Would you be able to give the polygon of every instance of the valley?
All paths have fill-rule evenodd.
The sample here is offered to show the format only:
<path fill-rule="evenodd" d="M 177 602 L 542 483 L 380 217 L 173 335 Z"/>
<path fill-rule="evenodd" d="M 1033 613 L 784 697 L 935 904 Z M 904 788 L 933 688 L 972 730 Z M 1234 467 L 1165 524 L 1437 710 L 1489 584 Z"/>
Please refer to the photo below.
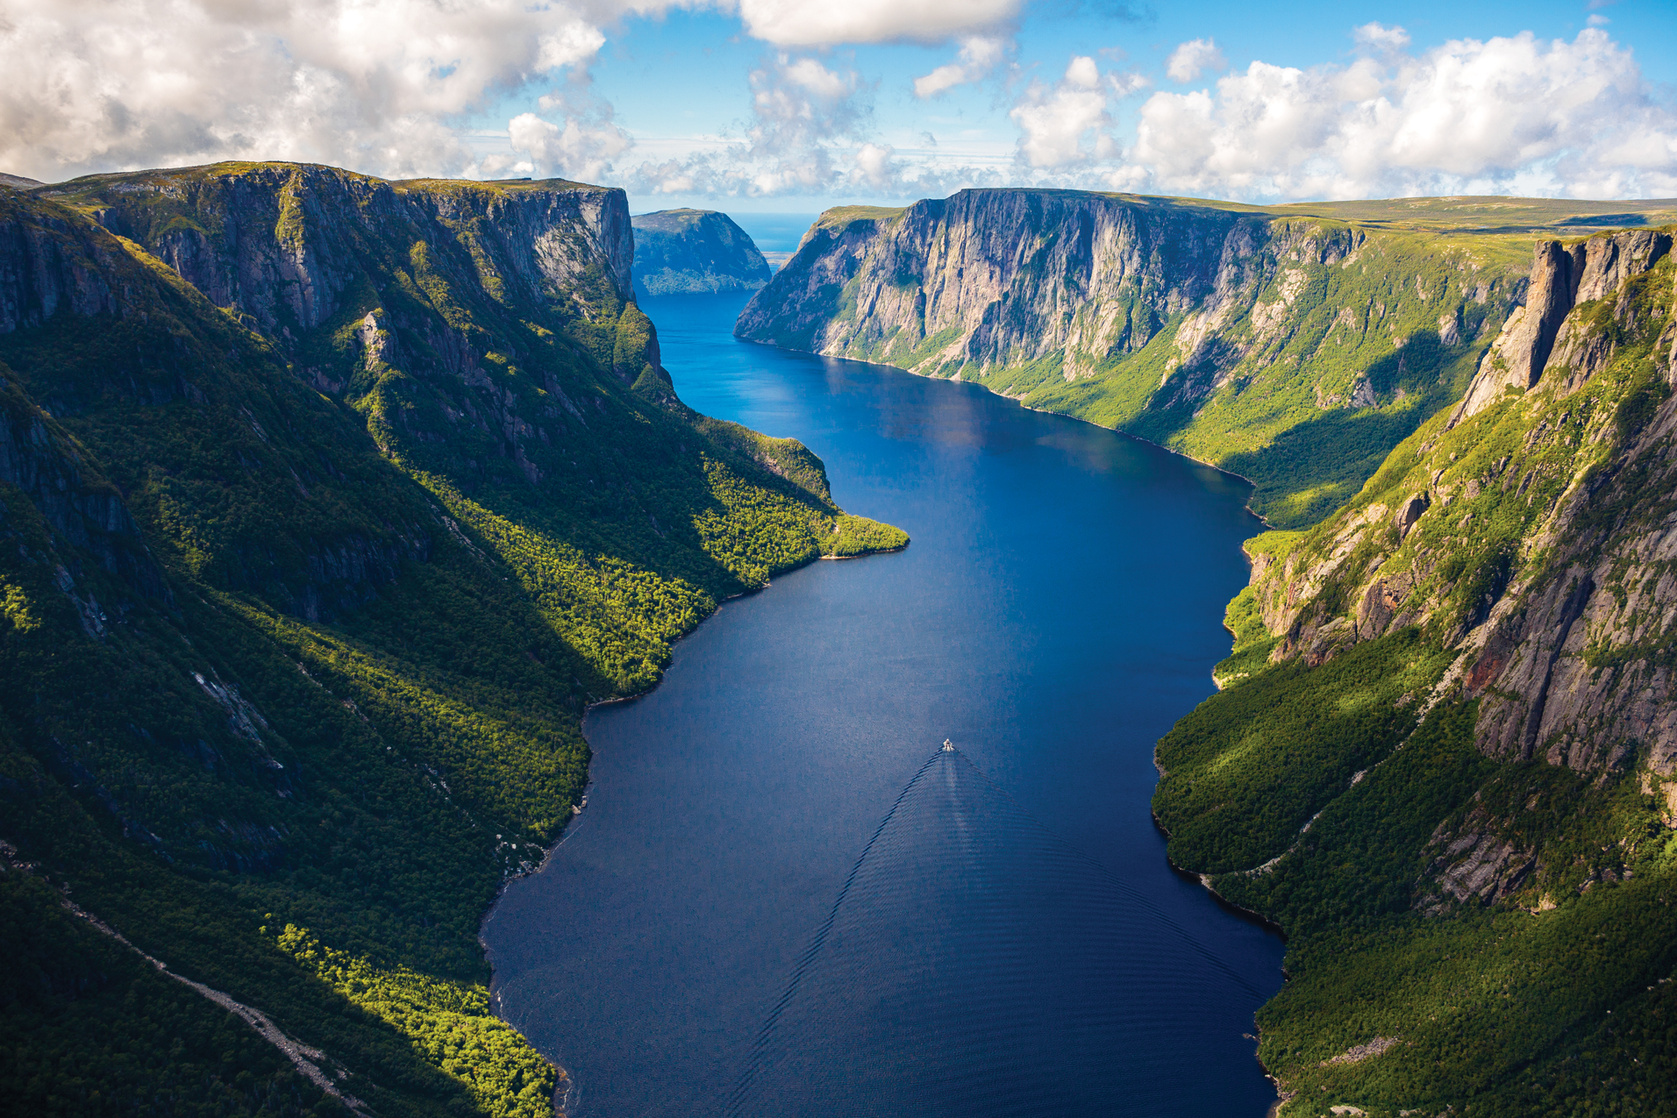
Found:
<path fill-rule="evenodd" d="M 902 532 L 843 512 L 830 500 L 823 465 L 801 445 L 697 415 L 674 396 L 652 325 L 630 297 L 631 225 L 622 192 L 567 183 L 393 182 L 307 165 L 227 164 L 176 171 L 100 177 L 28 192 L 0 189 L 0 480 L 5 510 L 1 816 L 9 863 L 4 1079 L 15 1101 L 44 1112 L 145 1096 L 226 1112 L 303 1113 L 336 1104 L 245 1025 L 59 909 L 64 894 L 173 970 L 260 1011 L 332 1069 L 339 1090 L 377 1113 L 551 1114 L 557 1071 L 491 1014 L 477 925 L 507 879 L 535 867 L 583 798 L 589 753 L 579 725 L 588 704 L 652 687 L 678 639 L 723 602 L 815 558 L 903 547 Z"/>
<path fill-rule="evenodd" d="M 1159 741 L 1153 810 L 1175 864 L 1288 936 L 1288 984 L 1259 1014 L 1261 1057 L 1291 1114 L 1664 1113 L 1672 1102 L 1673 852 L 1669 572 L 1677 330 L 1669 205 L 1461 198 L 1260 207 L 1055 191 L 972 191 L 898 210 L 847 208 L 824 213 L 789 264 L 740 316 L 739 335 L 810 352 L 868 357 L 1130 431 L 1252 478 L 1254 508 L 1280 528 L 1247 541 L 1252 580 L 1227 611 L 1234 652 L 1213 671 L 1220 689 Z"/>
<path fill-rule="evenodd" d="M 1437 1115 L 1664 1113 L 1673 1101 L 1677 743 L 1672 671 L 1677 324 L 1671 204 L 1459 198 L 1264 206 L 1057 190 L 972 190 L 906 207 L 827 210 L 778 273 L 724 214 L 631 215 L 623 191 L 558 180 L 386 180 L 311 164 L 227 163 L 0 186 L 0 935 L 13 964 L 0 989 L 0 1083 L 31 1112 L 305 1115 L 801 1111 L 1111 1113 L 1121 1094 L 1154 1113 Z M 895 1054 L 936 1050 L 929 1078 Z"/>

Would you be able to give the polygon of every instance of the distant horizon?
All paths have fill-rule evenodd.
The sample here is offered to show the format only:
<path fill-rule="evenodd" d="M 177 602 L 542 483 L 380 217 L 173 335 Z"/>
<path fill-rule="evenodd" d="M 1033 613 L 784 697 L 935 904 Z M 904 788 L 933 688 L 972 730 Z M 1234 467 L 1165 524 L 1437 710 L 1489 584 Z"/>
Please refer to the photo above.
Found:
<path fill-rule="evenodd" d="M 431 179 L 489 183 L 563 181 L 604 189 L 623 189 L 629 198 L 631 217 L 685 209 L 766 216 L 818 216 L 827 210 L 853 205 L 902 210 L 920 201 L 946 199 L 967 190 L 1066 190 L 1182 202 L 1196 202 L 1247 207 L 1257 210 L 1390 202 L 1501 200 L 1505 201 L 1567 203 L 1579 206 L 1606 205 L 1677 206 L 1677 193 L 1664 197 L 1588 197 L 1553 194 L 1480 193 L 1377 195 L 1336 198 L 1328 197 L 1269 202 L 1251 202 L 1229 197 L 1111 190 L 1082 187 L 1060 187 L 1026 183 L 959 187 L 942 194 L 931 194 L 889 202 L 858 201 L 845 195 L 817 205 L 800 198 L 724 198 L 683 202 L 640 195 L 617 184 L 573 179 L 562 175 L 538 176 L 505 176 L 488 180 L 469 176 L 385 176 L 355 168 L 311 160 L 265 159 L 250 158 L 95 172 L 54 181 L 34 179 L 0 169 L 0 185 L 7 178 L 25 179 L 42 187 L 59 187 L 80 178 L 108 175 L 166 173 L 226 163 L 268 163 L 324 166 L 390 182 L 419 181 Z M 776 208 L 754 206 L 758 201 L 786 203 Z"/>
<path fill-rule="evenodd" d="M 958 187 L 948 192 L 886 202 L 869 201 L 853 196 L 838 196 L 819 203 L 797 197 L 695 199 L 686 201 L 644 195 L 610 182 L 589 182 L 562 176 L 504 176 L 494 179 L 475 179 L 469 176 L 384 176 L 354 168 L 308 160 L 230 159 L 172 166 L 156 166 L 123 171 L 94 172 L 57 181 L 30 180 L 44 187 L 56 187 L 86 176 L 163 173 L 229 163 L 292 163 L 323 166 L 393 182 L 438 178 L 462 181 L 508 182 L 556 180 L 605 189 L 625 189 L 632 217 L 684 209 L 761 217 L 814 218 L 831 209 L 852 206 L 871 206 L 900 210 L 921 201 L 946 199 L 965 190 L 1070 190 L 1169 201 L 1241 207 L 1262 211 L 1308 207 L 1434 201 L 1482 201 L 1545 203 L 1574 207 L 1626 205 L 1648 209 L 1677 208 L 1677 192 L 1667 197 L 1580 197 L 1551 194 L 1467 193 L 1393 195 L 1255 202 L 1227 197 L 1109 190 L 1024 183 Z M 0 183 L 6 178 L 30 178 L 0 168 Z"/>

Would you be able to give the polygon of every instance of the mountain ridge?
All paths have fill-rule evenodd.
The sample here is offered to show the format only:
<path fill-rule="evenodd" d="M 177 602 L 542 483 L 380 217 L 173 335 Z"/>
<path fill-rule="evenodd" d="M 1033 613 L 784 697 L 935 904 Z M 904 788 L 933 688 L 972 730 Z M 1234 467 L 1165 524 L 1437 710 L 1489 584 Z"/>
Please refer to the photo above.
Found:
<path fill-rule="evenodd" d="M 1155 809 L 1175 863 L 1203 875 L 1220 895 L 1281 925 L 1289 935 L 1288 986 L 1260 1012 L 1261 1058 L 1285 1089 L 1284 1115 L 1352 1105 L 1373 1116 L 1442 1109 L 1478 1114 L 1585 1113 L 1608 1103 L 1626 1114 L 1669 1110 L 1675 1007 L 1666 993 L 1677 959 L 1669 904 L 1675 811 L 1669 550 L 1677 364 L 1671 226 L 1536 244 L 1530 274 L 1531 304 L 1508 320 L 1460 403 L 1436 413 L 1392 454 L 1351 503 L 1307 531 L 1271 533 L 1247 542 L 1253 577 L 1227 613 L 1236 648 L 1215 672 L 1221 689 L 1159 742 Z"/>
<path fill-rule="evenodd" d="M 1307 526 L 1350 497 L 1389 451 L 1434 409 L 1458 398 L 1504 318 L 1523 300 L 1526 248 L 1516 230 L 1579 211 L 1636 208 L 1634 203 L 1554 204 L 1531 200 L 1443 199 L 1270 207 L 1072 191 L 997 188 L 967 191 L 903 208 L 840 207 L 817 219 L 792 259 L 742 312 L 735 332 L 742 338 L 968 380 L 1037 407 L 1117 428 L 1246 477 L 1256 484 L 1253 509 L 1281 527 Z"/>
<path fill-rule="evenodd" d="M 237 164 L 88 178 L 26 192 L 0 191 L 0 671 L 9 682 L 0 698 L 0 937 L 18 963 L 0 983 L 0 1081 L 36 1113 L 101 1111 L 138 1098 L 171 1098 L 173 1112 L 340 1114 L 344 1105 L 228 1011 L 154 971 L 64 909 L 65 894 L 178 975 L 264 1015 L 369 1113 L 551 1115 L 562 1075 L 492 1014 L 477 924 L 508 875 L 534 869 L 582 796 L 588 755 L 579 720 L 590 702 L 651 687 L 676 641 L 725 599 L 817 557 L 903 546 L 905 535 L 836 508 L 820 460 L 800 444 L 694 414 L 676 398 L 649 322 L 629 292 L 630 230 L 623 192 L 566 183 L 392 183 L 312 165 Z"/>

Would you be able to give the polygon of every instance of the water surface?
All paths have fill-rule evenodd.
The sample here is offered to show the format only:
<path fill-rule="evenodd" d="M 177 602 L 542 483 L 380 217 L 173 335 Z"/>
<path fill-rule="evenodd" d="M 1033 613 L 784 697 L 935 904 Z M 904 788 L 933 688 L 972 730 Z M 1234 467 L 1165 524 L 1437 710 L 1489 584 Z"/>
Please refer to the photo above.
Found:
<path fill-rule="evenodd" d="M 789 253 L 795 251 L 804 233 L 819 215 L 796 213 L 745 213 L 729 215 L 753 240 L 759 250 L 764 252 Z"/>
<path fill-rule="evenodd" d="M 823 457 L 839 504 L 906 529 L 914 542 L 901 554 L 813 564 L 725 607 L 679 646 L 663 684 L 646 698 L 595 710 L 585 725 L 594 753 L 589 804 L 543 871 L 512 885 L 484 928 L 504 1014 L 575 1078 L 574 1115 L 701 1115 L 1262 1115 L 1275 1096 L 1256 1062 L 1252 1012 L 1279 987 L 1282 945 L 1170 870 L 1149 813 L 1153 742 L 1211 690 L 1208 667 L 1228 651 L 1221 610 L 1246 577 L 1238 542 L 1256 531 L 1240 481 L 1100 428 L 1023 409 L 978 388 L 736 342 L 729 333 L 743 295 L 647 299 L 679 394 L 697 410 L 803 441 Z"/>

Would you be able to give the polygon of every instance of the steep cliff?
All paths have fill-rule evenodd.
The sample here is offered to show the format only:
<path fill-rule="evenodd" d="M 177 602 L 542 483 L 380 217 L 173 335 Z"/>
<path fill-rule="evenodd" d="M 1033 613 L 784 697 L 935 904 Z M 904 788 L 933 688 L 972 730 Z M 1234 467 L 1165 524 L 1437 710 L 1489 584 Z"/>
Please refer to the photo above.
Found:
<path fill-rule="evenodd" d="M 585 704 L 651 686 L 677 640 L 725 598 L 815 557 L 902 545 L 902 533 L 843 513 L 830 501 L 822 463 L 803 446 L 695 415 L 674 396 L 651 324 L 630 298 L 630 227 L 622 193 L 574 184 L 387 183 L 320 166 L 222 165 L 89 179 L 24 193 L 0 186 L 0 748 L 0 949 L 17 962 L 0 981 L 0 1093 L 31 1114 L 160 1108 L 169 1112 L 550 1115 L 558 1072 L 491 1014 L 477 924 L 507 875 L 531 868 L 571 815 L 586 782 Z"/>
<path fill-rule="evenodd" d="M 969 379 L 1028 404 L 1120 428 L 1247 476 L 1255 482 L 1254 508 L 1284 527 L 1311 524 L 1354 494 L 1392 448 L 1438 408 L 1457 399 L 1504 320 L 1524 300 L 1524 239 L 1515 233 L 1414 227 L 1412 212 L 1373 208 L 1352 220 L 1294 207 L 1271 209 L 1123 195 L 1011 189 L 973 190 L 895 210 L 848 208 L 829 211 L 808 231 L 796 255 L 742 313 L 736 331 L 740 337 L 832 355 L 893 364 L 921 374 Z"/>
<path fill-rule="evenodd" d="M 769 281 L 771 270 L 749 235 L 722 212 L 680 209 L 639 215 L 632 218 L 635 239 L 634 282 L 637 293 L 657 295 L 757 290 Z"/>
<path fill-rule="evenodd" d="M 1252 582 L 1228 611 L 1236 652 L 1217 669 L 1223 688 L 1160 743 L 1156 811 L 1178 863 L 1207 875 L 1223 895 L 1279 921 L 1291 937 L 1288 987 L 1261 1015 L 1264 1062 L 1296 1096 L 1283 1112 L 1316 1113 L 1331 1101 L 1385 1113 L 1583 1113 L 1609 1099 L 1622 1114 L 1664 1114 L 1677 1105 L 1677 1002 L 1669 992 L 1677 964 L 1677 710 L 1673 671 L 1677 608 L 1670 542 L 1677 536 L 1677 336 L 1672 228 L 1607 233 L 1573 243 L 1539 242 L 1529 274 L 1529 303 L 1506 322 L 1459 407 L 1438 413 L 1397 448 L 1351 503 L 1307 532 L 1274 532 L 1250 542 Z"/>
<path fill-rule="evenodd" d="M 1430 629 L 1461 661 L 1466 693 L 1484 696 L 1478 741 L 1486 754 L 1559 763 L 1585 771 L 1623 763 L 1629 750 L 1645 748 L 1647 764 L 1662 776 L 1677 775 L 1677 696 L 1661 665 L 1660 638 L 1677 609 L 1677 591 L 1662 578 L 1670 494 L 1677 485 L 1677 454 L 1667 408 L 1677 330 L 1668 301 L 1671 233 L 1661 230 L 1602 235 L 1566 248 L 1554 241 L 1538 244 L 1531 274 L 1532 303 L 1509 320 L 1460 406 L 1392 460 L 1353 503 L 1280 555 L 1270 541 L 1254 567 L 1253 594 L 1267 629 L 1280 636 L 1276 659 L 1299 653 L 1318 662 L 1352 645 L 1413 624 Z"/>

